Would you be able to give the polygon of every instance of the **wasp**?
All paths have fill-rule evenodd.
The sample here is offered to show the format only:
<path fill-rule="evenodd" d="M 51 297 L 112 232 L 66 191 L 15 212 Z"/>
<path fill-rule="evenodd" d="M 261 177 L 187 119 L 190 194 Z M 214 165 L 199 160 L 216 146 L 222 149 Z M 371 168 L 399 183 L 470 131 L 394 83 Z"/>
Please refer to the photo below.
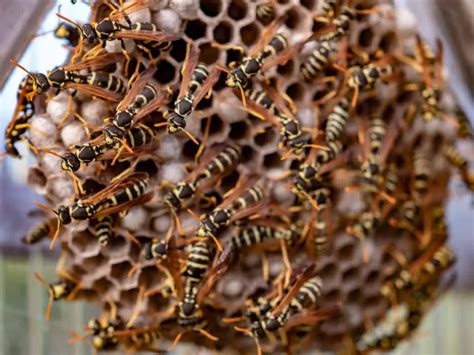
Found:
<path fill-rule="evenodd" d="M 5 152 L 13 157 L 21 157 L 15 146 L 15 143 L 21 140 L 23 135 L 29 127 L 29 121 L 33 116 L 35 112 L 35 109 L 33 101 L 35 97 L 35 93 L 40 91 L 47 90 L 47 79 L 44 75 L 37 73 L 30 73 L 20 82 L 17 94 L 17 102 L 13 116 L 5 131 Z"/>
<path fill-rule="evenodd" d="M 314 190 L 313 186 L 318 187 L 318 179 L 322 165 L 330 162 L 338 155 L 342 152 L 343 148 L 341 141 L 330 141 L 326 143 L 327 149 L 313 150 L 313 156 L 310 155 L 308 160 L 314 159 L 312 163 L 306 162 L 301 165 L 297 175 L 294 179 L 293 183 L 296 190 L 297 191 L 307 194 Z"/>
<path fill-rule="evenodd" d="M 399 211 L 399 215 L 398 219 L 392 218 L 389 221 L 390 224 L 398 228 L 404 229 L 408 231 L 413 234 L 416 234 L 418 229 L 417 226 L 417 221 L 420 214 L 421 209 L 417 202 L 411 199 L 408 199 L 400 206 Z"/>
<path fill-rule="evenodd" d="M 187 261 L 185 271 L 183 272 L 184 282 L 184 295 L 178 299 L 183 299 L 178 304 L 178 316 L 177 323 L 186 329 L 182 332 L 178 333 L 168 351 L 174 348 L 182 336 L 187 331 L 197 331 L 213 342 L 219 339 L 205 330 L 208 324 L 200 305 L 213 286 L 218 277 L 224 273 L 231 263 L 233 254 L 231 249 L 228 248 L 222 252 L 214 266 L 209 270 L 211 264 L 212 252 L 211 248 L 206 240 L 201 240 L 193 245 Z M 203 282 L 204 276 L 208 271 L 208 275 Z M 200 283 L 204 284 L 199 288 Z"/>
<path fill-rule="evenodd" d="M 423 197 L 429 189 L 431 175 L 431 161 L 427 157 L 425 153 L 419 149 L 415 151 L 413 158 L 413 197 L 419 204 Z"/>
<path fill-rule="evenodd" d="M 69 224 L 74 220 L 85 220 L 93 218 L 100 218 L 104 216 L 127 210 L 139 203 L 143 203 L 154 197 L 152 192 L 145 194 L 149 178 L 148 174 L 144 173 L 130 173 L 122 177 L 102 190 L 85 198 L 78 199 L 74 204 L 67 206 L 59 206 L 57 211 L 41 204 L 37 203 L 38 206 L 52 211 L 57 215 L 58 227 L 49 248 L 52 248 L 59 234 L 59 225 L 65 225 Z"/>
<path fill-rule="evenodd" d="M 183 130 L 186 125 L 186 119 L 190 116 L 194 109 L 206 94 L 211 92 L 212 88 L 219 78 L 219 73 L 215 67 L 210 73 L 206 64 L 202 63 L 198 63 L 199 54 L 199 50 L 193 50 L 193 45 L 188 44 L 186 58 L 182 68 L 182 79 L 179 92 L 178 97 L 174 104 L 174 110 L 166 115 L 167 121 L 167 131 L 170 133 L 175 133 L 179 130 Z"/>
<path fill-rule="evenodd" d="M 106 159 L 105 153 L 111 150 L 119 150 L 122 146 L 119 141 L 106 141 L 103 136 L 101 136 L 83 145 L 77 145 L 75 152 L 69 152 L 62 156 L 61 168 L 66 171 L 74 172 L 80 169 L 81 164 L 87 165 L 92 162 L 101 159 Z M 124 142 L 128 148 L 135 149 L 152 143 L 156 137 L 155 131 L 151 128 L 144 125 L 140 125 L 129 130 L 125 133 Z"/>
<path fill-rule="evenodd" d="M 45 238 L 50 236 L 54 234 L 55 226 L 55 218 L 51 218 L 43 221 L 36 225 L 26 236 L 22 238 L 22 243 L 30 245 L 35 244 L 39 242 Z"/>
<path fill-rule="evenodd" d="M 276 34 L 277 29 L 279 28 L 282 22 L 282 18 L 273 21 L 264 31 L 259 41 L 248 55 L 247 55 L 238 63 L 230 63 L 230 69 L 224 67 L 216 66 L 221 70 L 228 73 L 227 76 L 226 85 L 230 87 L 237 87 L 240 89 L 243 99 L 244 97 L 243 89 L 245 89 L 249 83 L 250 80 L 260 72 L 265 61 L 288 47 L 288 41 L 285 35 L 281 33 Z M 217 44 L 213 44 L 218 47 L 227 47 Z M 242 48 L 238 47 L 239 51 L 243 52 Z"/>
<path fill-rule="evenodd" d="M 252 186 L 249 186 L 248 182 L 241 184 L 224 200 L 222 204 L 217 207 L 200 222 L 197 232 L 197 236 L 203 238 L 209 236 L 217 236 L 221 230 L 232 222 L 256 212 L 256 209 L 262 205 L 265 195 L 264 191 L 258 183 Z"/>
<path fill-rule="evenodd" d="M 256 17 L 261 23 L 266 24 L 267 24 L 274 20 L 276 16 L 276 12 L 275 8 L 276 2 L 272 0 L 273 1 L 269 1 L 263 2 L 257 5 L 256 10 Z"/>
<path fill-rule="evenodd" d="M 280 128 L 280 145 L 289 151 L 298 155 L 301 154 L 304 148 L 309 146 L 310 137 L 304 133 L 300 126 L 299 122 L 285 105 L 284 101 L 276 91 L 268 86 L 265 91 L 261 91 L 254 89 L 249 89 L 245 91 L 245 95 L 251 100 L 246 102 L 247 108 L 251 113 L 255 115 L 271 122 Z"/>
<path fill-rule="evenodd" d="M 166 204 L 174 211 L 179 210 L 185 202 L 191 199 L 195 194 L 197 189 L 204 184 L 208 185 L 217 178 L 223 177 L 230 173 L 240 160 L 241 152 L 240 147 L 232 145 L 227 145 L 223 146 L 217 146 L 211 149 L 204 157 L 202 161 L 184 181 L 178 183 L 175 188 L 166 195 L 164 199 Z"/>
<path fill-rule="evenodd" d="M 474 177 L 469 171 L 468 167 L 469 165 L 467 159 L 452 145 L 448 145 L 443 148 L 443 152 L 445 156 L 450 164 L 457 168 L 464 182 L 468 189 L 472 191 L 474 190 Z"/>
<path fill-rule="evenodd" d="M 329 58 L 331 54 L 334 50 L 334 44 L 330 41 L 320 41 L 317 46 L 301 64 L 300 69 L 300 73 L 302 77 L 305 81 L 311 82 L 318 74 L 323 72 L 325 68 L 329 65 Z"/>
<path fill-rule="evenodd" d="M 105 215 L 105 216 L 98 218 L 94 226 L 94 231 L 97 238 L 99 242 L 102 246 L 106 246 L 114 236 L 113 230 L 115 222 L 115 217 L 112 215 Z"/>
<path fill-rule="evenodd" d="M 104 133 L 105 139 L 108 144 L 113 145 L 116 141 L 124 138 L 127 132 L 137 121 L 168 103 L 169 93 L 160 95 L 161 92 L 157 83 L 150 81 L 156 70 L 156 66 L 150 66 L 139 75 L 135 81 L 127 94 L 119 104 L 111 125 L 104 126 Z"/>
<path fill-rule="evenodd" d="M 344 96 L 334 107 L 331 111 L 327 116 L 327 120 L 325 130 L 325 137 L 326 141 L 337 141 L 341 139 L 345 131 L 350 112 L 349 113 L 350 105 L 349 100 Z"/>
<path fill-rule="evenodd" d="M 338 5 L 335 0 L 325 0 L 322 6 L 320 15 L 316 17 L 317 20 L 323 22 L 331 22 L 337 28 L 321 37 L 321 41 L 327 41 L 332 42 L 339 41 L 349 33 L 352 21 L 356 19 L 356 14 L 370 14 L 377 13 L 377 10 L 373 9 L 355 9 L 352 5 L 352 0 L 350 0 L 340 8 L 339 14 L 335 16 L 338 10 Z"/>
<path fill-rule="evenodd" d="M 73 25 L 80 30 L 81 40 L 76 50 L 75 57 L 81 56 L 84 44 L 89 45 L 97 45 L 96 49 L 105 46 L 106 41 L 130 39 L 134 40 L 139 48 L 147 54 L 152 54 L 156 49 L 150 42 L 164 43 L 174 40 L 177 36 L 157 31 L 155 24 L 144 22 L 131 23 L 128 17 L 129 14 L 148 7 L 152 4 L 152 1 L 146 0 L 136 0 L 127 3 L 119 9 L 114 10 L 105 18 L 96 23 L 87 23 L 82 26 L 58 13 L 56 15 L 63 20 Z M 85 56 L 94 54 L 94 48 L 85 55 Z M 119 21 L 123 19 L 128 23 L 123 24 Z"/>
<path fill-rule="evenodd" d="M 63 39 L 67 41 L 68 45 L 71 47 L 75 47 L 78 45 L 81 38 L 81 34 L 79 30 L 74 26 L 73 26 L 68 23 L 64 22 L 60 22 L 54 31 L 54 36 L 59 39 Z"/>
<path fill-rule="evenodd" d="M 46 320 L 50 320 L 52 304 L 55 301 L 63 299 L 70 300 L 74 299 L 81 286 L 80 282 L 73 276 L 67 272 L 62 270 L 63 265 L 64 266 L 65 259 L 66 258 L 62 257 L 59 262 L 56 270 L 61 279 L 51 284 L 47 283 L 39 273 L 35 271 L 34 275 L 37 281 L 48 288 L 49 300 L 46 310 L 45 315 Z"/>

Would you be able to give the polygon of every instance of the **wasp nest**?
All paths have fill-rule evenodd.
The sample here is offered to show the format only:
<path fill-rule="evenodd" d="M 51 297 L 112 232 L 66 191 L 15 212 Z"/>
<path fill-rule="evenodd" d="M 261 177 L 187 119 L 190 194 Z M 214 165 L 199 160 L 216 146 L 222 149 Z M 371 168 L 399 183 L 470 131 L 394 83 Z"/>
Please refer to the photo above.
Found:
<path fill-rule="evenodd" d="M 447 237 L 443 208 L 452 164 L 472 189 L 467 164 L 454 148 L 457 140 L 471 134 L 442 93 L 441 48 L 427 45 L 413 34 L 401 36 L 395 27 L 396 13 L 388 2 L 311 0 L 249 1 L 136 1 L 126 2 L 120 12 L 100 2 L 92 7 L 91 27 L 84 26 L 81 36 L 73 26 L 56 32 L 76 46 L 73 65 L 64 69 L 89 78 L 84 83 L 72 78 L 58 89 L 62 92 L 36 95 L 28 135 L 38 162 L 30 171 L 29 181 L 55 210 L 62 224 L 57 244 L 62 248 L 60 281 L 48 287 L 52 299 L 86 299 L 103 305 L 103 312 L 87 325 L 88 338 L 97 349 L 164 349 L 177 340 L 229 352 L 254 351 L 255 344 L 264 351 L 296 350 L 361 351 L 391 348 L 410 335 L 436 296 L 441 276 L 455 259 L 445 244 Z M 31 235 L 54 235 L 57 219 L 51 218 Z M 99 70 L 107 75 L 107 84 L 98 84 L 94 58 L 105 58 Z M 129 115 L 136 131 L 120 123 L 119 114 Z M 83 147 L 96 147 L 90 160 L 79 154 Z M 41 94 L 38 76 L 34 85 L 26 89 Z M 77 65 L 80 55 L 93 62 Z M 395 305 L 403 305 L 403 312 L 393 315 Z M 50 87 L 54 78 L 52 71 L 47 78 Z M 93 39 L 102 30 L 109 35 Z M 25 105 L 17 113 L 29 114 Z M 183 97 L 192 101 L 185 109 Z M 187 117 L 181 110 L 195 110 Z"/>

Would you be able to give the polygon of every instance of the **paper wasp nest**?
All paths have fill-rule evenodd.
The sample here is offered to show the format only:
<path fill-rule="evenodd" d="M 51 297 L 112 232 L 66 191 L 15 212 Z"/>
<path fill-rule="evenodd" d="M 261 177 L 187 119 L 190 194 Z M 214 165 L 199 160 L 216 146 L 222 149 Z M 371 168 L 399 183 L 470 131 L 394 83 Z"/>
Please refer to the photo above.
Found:
<path fill-rule="evenodd" d="M 381 294 L 381 289 L 388 274 L 395 274 L 403 268 L 387 250 L 387 244 L 410 260 L 420 253 L 421 242 L 410 233 L 383 222 L 364 242 L 344 231 L 370 206 L 359 189 L 347 191 L 360 167 L 356 121 L 370 114 L 381 113 L 387 121 L 404 116 L 411 103 L 417 102 L 414 94 L 403 94 L 396 78 L 376 87 L 378 95 L 362 92 L 348 124 L 345 141 L 347 148 L 353 146 L 355 154 L 332 174 L 333 202 L 330 208 L 329 244 L 326 253 L 315 259 L 308 254 L 305 243 L 289 249 L 290 259 L 297 272 L 314 260 L 323 285 L 318 309 L 340 304 L 341 314 L 313 325 L 310 337 L 291 338 L 293 349 L 347 350 L 382 319 L 391 306 L 389 299 Z M 172 216 L 160 202 L 161 191 L 154 200 L 130 210 L 115 226 L 115 236 L 107 246 L 101 246 L 90 225 L 85 222 L 62 228 L 59 243 L 66 258 L 66 270 L 80 281 L 81 287 L 76 298 L 99 301 L 107 312 L 111 301 L 116 305 L 121 319 L 128 321 L 136 305 L 140 289 L 149 290 L 161 287 L 167 277 L 152 263 L 143 263 L 140 247 L 125 236 L 127 230 L 137 237 L 164 238 L 173 221 Z M 277 180 L 286 171 L 298 172 L 299 160 L 293 156 L 282 160 L 285 153 L 278 145 L 279 131 L 272 123 L 261 120 L 242 109 L 238 96 L 225 86 L 223 73 L 209 98 L 204 98 L 188 121 L 187 129 L 198 139 L 202 139 L 209 119 L 210 123 L 206 147 L 225 142 L 237 143 L 242 148 L 242 159 L 235 172 L 208 191 L 221 200 L 225 191 L 233 187 L 241 174 L 252 174 L 270 179 L 271 195 L 275 204 L 287 211 L 297 200 L 289 187 L 292 178 Z M 132 21 L 152 21 L 164 30 L 176 33 L 200 48 L 200 61 L 209 64 L 219 63 L 224 66 L 242 58 L 239 50 L 219 48 L 212 44 L 239 46 L 248 52 L 254 46 L 269 23 L 256 18 L 256 9 L 263 1 L 164 1 L 131 17 Z M 222 318 L 239 316 L 244 309 L 245 300 L 264 290 L 268 293 L 274 287 L 270 284 L 284 268 L 280 250 L 265 252 L 269 263 L 270 285 L 263 280 L 260 253 L 244 249 L 239 251 L 228 270 L 220 277 L 202 305 L 209 323 L 208 331 L 219 339 L 214 344 L 197 332 L 187 332 L 181 340 L 224 351 L 254 351 L 254 340 L 246 334 L 234 331 L 234 324 L 223 323 Z M 410 128 L 392 149 L 397 161 L 399 184 L 409 184 L 412 168 L 413 147 L 421 145 L 432 165 L 431 189 L 438 191 L 432 205 L 444 200 L 450 174 L 447 163 L 440 153 L 441 147 L 454 142 L 455 128 L 439 118 L 428 122 L 417 116 Z M 315 46 L 314 41 L 286 63 L 265 72 L 265 78 L 279 83 L 281 89 L 295 104 L 297 117 L 303 127 L 323 130 L 323 112 L 319 120 L 319 128 L 313 128 L 313 118 L 330 105 L 315 106 L 312 102 L 339 88 L 333 82 L 317 80 L 311 83 L 302 80 L 299 73 L 300 65 Z M 385 54 L 410 48 L 413 55 L 414 36 L 401 37 L 395 26 L 396 14 L 389 3 L 374 1 L 354 1 L 355 5 L 378 9 L 377 13 L 357 16 L 350 26 L 349 43 L 372 57 L 380 48 Z M 169 135 L 163 130 L 154 153 L 141 156 L 134 169 L 150 174 L 152 189 L 164 179 L 174 184 L 186 177 L 185 163 L 192 170 L 194 156 L 198 147 L 183 134 Z M 35 137 L 34 131 L 30 133 L 32 142 L 39 147 L 57 145 L 64 147 L 87 142 L 87 131 L 80 122 L 70 117 L 60 129 L 58 123 L 67 109 L 68 95 L 62 93 L 48 102 L 43 113 L 37 113 L 31 125 L 47 131 L 47 137 Z M 277 17 L 287 16 L 279 31 L 285 32 L 292 45 L 324 26 L 313 19 L 321 12 L 322 0 L 280 0 L 274 2 Z M 30 170 L 29 181 L 53 206 L 67 201 L 74 193 L 70 177 L 61 171 L 59 158 L 40 153 L 37 165 Z M 181 67 L 185 58 L 186 42 L 181 39 L 174 42 L 172 50 L 161 57 L 155 77 L 159 83 L 175 90 L 179 88 Z M 175 305 L 177 300 L 157 294 L 143 298 L 135 327 L 159 327 L 161 314 Z M 78 93 L 73 99 L 72 109 L 93 125 L 102 125 L 102 119 L 113 115 L 113 106 Z M 98 164 L 93 163 L 77 172 L 86 189 L 92 189 L 96 183 L 104 184 L 131 164 L 118 163 L 99 173 Z M 168 321 L 153 346 L 162 348 L 183 329 Z M 183 228 L 197 227 L 197 222 L 185 211 L 179 214 Z M 304 212 L 290 214 L 293 222 L 307 220 L 311 214 L 311 205 Z M 262 342 L 265 351 L 283 350 L 282 341 Z M 340 74 L 336 69 L 328 68 L 322 78 Z M 196 203 L 191 209 L 198 214 L 205 212 Z M 120 46 L 112 43 L 105 48 L 120 51 Z M 260 74 L 254 81 L 254 87 L 264 80 Z M 137 263 L 141 265 L 133 275 L 128 274 Z M 238 227 L 230 227 L 226 233 L 231 234 Z M 415 76 L 415 72 L 404 67 L 409 75 Z"/>

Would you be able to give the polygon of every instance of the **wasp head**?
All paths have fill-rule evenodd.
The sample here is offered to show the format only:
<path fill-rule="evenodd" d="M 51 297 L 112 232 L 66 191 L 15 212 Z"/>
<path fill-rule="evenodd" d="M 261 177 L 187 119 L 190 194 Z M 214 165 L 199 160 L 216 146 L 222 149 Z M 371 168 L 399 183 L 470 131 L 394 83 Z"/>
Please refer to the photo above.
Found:
<path fill-rule="evenodd" d="M 81 164 L 79 160 L 75 154 L 73 153 L 68 153 L 63 156 L 63 159 L 61 163 L 61 168 L 66 171 L 70 171 L 74 172 L 80 169 L 80 164 Z"/>
<path fill-rule="evenodd" d="M 57 214 L 61 224 L 66 225 L 72 222 L 70 212 L 68 208 L 64 206 L 60 206 L 58 209 Z"/>
<path fill-rule="evenodd" d="M 98 39 L 97 33 L 96 32 L 92 24 L 88 23 L 82 26 L 82 32 L 81 30 L 84 40 L 84 42 L 91 45 L 95 43 Z"/>
<path fill-rule="evenodd" d="M 47 91 L 50 87 L 51 86 L 49 81 L 48 80 L 47 76 L 41 73 L 34 73 L 33 76 L 33 90 L 39 94 L 41 94 Z"/>

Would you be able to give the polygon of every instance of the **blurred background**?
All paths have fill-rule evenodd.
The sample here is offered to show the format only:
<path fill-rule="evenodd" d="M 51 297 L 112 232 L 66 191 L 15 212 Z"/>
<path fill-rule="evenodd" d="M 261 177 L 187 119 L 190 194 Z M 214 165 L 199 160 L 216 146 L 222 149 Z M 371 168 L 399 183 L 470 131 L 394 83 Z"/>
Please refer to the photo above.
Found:
<path fill-rule="evenodd" d="M 28 248 L 22 245 L 20 240 L 38 220 L 27 216 L 38 197 L 26 186 L 27 168 L 31 163 L 27 150 L 20 144 L 23 160 L 3 159 L 0 164 L 0 213 L 1 217 L 0 242 L 0 354 L 87 354 L 92 352 L 85 341 L 72 346 L 67 343 L 71 331 L 81 332 L 81 328 L 96 313 L 93 306 L 75 302 L 71 305 L 60 302 L 54 303 L 51 322 L 44 321 L 44 311 L 48 298 L 46 290 L 34 280 L 33 272 L 38 271 L 47 279 L 54 279 L 57 255 L 43 244 Z M 455 177 L 452 182 L 453 197 L 449 200 L 447 211 L 450 234 L 450 243 L 458 258 L 456 284 L 440 302 L 425 320 L 418 334 L 398 349 L 397 354 L 474 354 L 474 339 L 471 335 L 474 311 L 474 197 L 461 188 L 459 180 Z M 60 41 L 55 39 L 51 32 L 59 22 L 55 14 L 61 4 L 61 13 L 79 22 L 86 22 L 89 7 L 80 1 L 74 6 L 70 1 L 36 0 L 0 0 L 1 15 L 0 28 L 0 83 L 3 87 L 0 93 L 0 132 L 4 131 L 14 110 L 17 87 L 25 73 L 15 68 L 6 80 L 10 67 L 9 58 L 15 58 L 31 71 L 45 72 L 55 66 L 63 63 L 67 54 Z M 471 53 L 474 43 L 474 3 L 469 0 L 397 0 L 396 4 L 400 12 L 400 27 L 407 30 L 416 26 L 429 43 L 434 43 L 435 38 L 441 37 L 445 45 L 446 63 L 449 83 L 458 101 L 472 122 L 474 121 L 473 78 L 474 58 Z M 38 37 L 28 44 L 30 38 L 34 33 L 47 33 Z M 3 132 L 0 139 L 0 147 L 4 146 Z M 23 55 L 18 57 L 25 47 Z"/>

